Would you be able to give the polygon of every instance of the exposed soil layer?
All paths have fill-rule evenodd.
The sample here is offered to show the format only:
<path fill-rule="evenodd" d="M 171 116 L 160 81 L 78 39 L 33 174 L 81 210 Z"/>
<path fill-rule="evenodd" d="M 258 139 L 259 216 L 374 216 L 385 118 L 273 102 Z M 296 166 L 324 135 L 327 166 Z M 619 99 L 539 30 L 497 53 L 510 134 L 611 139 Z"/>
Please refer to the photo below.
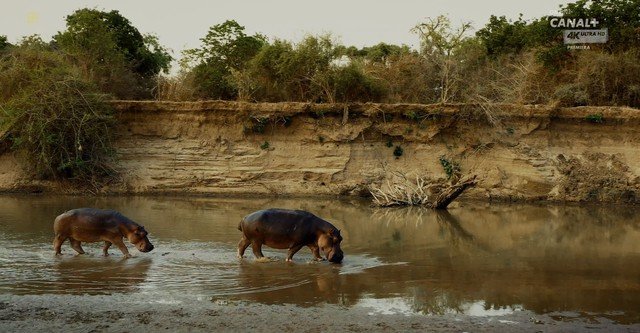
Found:
<path fill-rule="evenodd" d="M 207 195 L 368 195 L 370 189 L 420 177 L 428 182 L 445 183 L 449 181 L 443 159 L 462 176 L 477 176 L 477 186 L 466 190 L 463 196 L 483 200 L 579 202 L 583 201 L 636 203 L 639 197 L 640 153 L 640 112 L 636 109 L 620 107 L 587 107 L 565 108 L 536 105 L 456 105 L 368 104 L 251 103 L 216 101 L 190 102 L 115 101 L 119 122 L 116 145 L 119 156 L 119 177 L 105 185 L 92 184 L 91 191 L 106 194 L 143 194 L 184 193 Z M 0 157 L 0 192 L 83 192 L 87 189 L 73 184 L 38 181 L 22 170 L 16 156 L 6 150 Z"/>

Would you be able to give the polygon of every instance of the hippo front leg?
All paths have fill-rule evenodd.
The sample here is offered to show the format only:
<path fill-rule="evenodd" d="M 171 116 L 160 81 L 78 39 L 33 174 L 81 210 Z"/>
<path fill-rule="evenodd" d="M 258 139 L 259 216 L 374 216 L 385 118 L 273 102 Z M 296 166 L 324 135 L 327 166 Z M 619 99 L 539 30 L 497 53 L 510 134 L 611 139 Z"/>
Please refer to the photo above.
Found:
<path fill-rule="evenodd" d="M 128 249 L 124 243 L 122 239 L 118 239 L 111 242 L 109 242 L 115 244 L 121 251 L 125 257 L 131 257 L 131 255 L 129 253 Z M 106 247 L 106 244 L 105 245 Z"/>
<path fill-rule="evenodd" d="M 319 247 L 315 245 L 309 245 L 309 247 L 311 250 L 315 260 L 318 261 L 322 261 L 326 260 L 324 258 L 320 256 L 319 249 Z"/>

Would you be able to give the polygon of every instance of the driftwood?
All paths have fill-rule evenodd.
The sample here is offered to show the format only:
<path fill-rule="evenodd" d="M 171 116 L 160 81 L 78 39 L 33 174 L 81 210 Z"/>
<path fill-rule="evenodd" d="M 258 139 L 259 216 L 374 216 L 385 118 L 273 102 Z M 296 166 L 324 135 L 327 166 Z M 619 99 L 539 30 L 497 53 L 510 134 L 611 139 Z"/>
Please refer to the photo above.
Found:
<path fill-rule="evenodd" d="M 406 205 L 410 206 L 415 205 L 436 209 L 444 209 L 469 187 L 477 184 L 476 175 L 460 179 L 449 185 L 439 182 L 431 182 L 427 181 L 423 178 L 416 176 L 415 181 L 410 181 L 406 176 L 396 174 L 403 181 L 392 183 L 388 180 L 385 188 L 371 188 L 370 192 L 373 197 L 373 204 L 380 207 L 401 206 Z"/>
<path fill-rule="evenodd" d="M 435 202 L 434 207 L 436 209 L 446 209 L 449 204 L 453 201 L 466 189 L 471 186 L 473 186 L 477 183 L 475 175 L 464 180 L 460 180 L 456 183 L 444 189 L 438 196 Z"/>

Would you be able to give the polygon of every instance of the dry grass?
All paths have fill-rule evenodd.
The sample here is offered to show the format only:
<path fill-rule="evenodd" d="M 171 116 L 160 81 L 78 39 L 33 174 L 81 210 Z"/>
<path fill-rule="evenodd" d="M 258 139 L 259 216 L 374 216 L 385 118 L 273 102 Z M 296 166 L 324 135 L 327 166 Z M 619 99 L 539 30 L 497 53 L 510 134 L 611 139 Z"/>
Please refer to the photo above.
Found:
<path fill-rule="evenodd" d="M 438 209 L 444 209 L 467 188 L 476 184 L 475 176 L 467 177 L 458 180 L 454 183 L 448 184 L 445 180 L 431 181 L 416 175 L 415 179 L 398 172 L 393 172 L 394 180 L 388 180 L 384 186 L 380 187 L 372 186 L 369 191 L 373 198 L 373 205 L 381 207 L 404 206 L 421 206 Z"/>
<path fill-rule="evenodd" d="M 374 187 L 370 189 L 373 199 L 375 205 L 383 207 L 403 205 L 430 205 L 431 188 L 433 185 L 428 183 L 422 178 L 418 176 L 415 177 L 415 181 L 410 181 L 405 175 L 396 173 L 405 181 L 401 183 L 395 182 L 391 183 L 388 179 L 385 188 L 378 188 Z"/>

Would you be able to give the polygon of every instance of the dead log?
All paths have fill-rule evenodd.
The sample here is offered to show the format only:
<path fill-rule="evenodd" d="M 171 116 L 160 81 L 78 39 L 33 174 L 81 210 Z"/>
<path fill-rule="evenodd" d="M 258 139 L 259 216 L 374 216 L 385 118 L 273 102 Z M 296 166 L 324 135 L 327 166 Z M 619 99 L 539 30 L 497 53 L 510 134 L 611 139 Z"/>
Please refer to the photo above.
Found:
<path fill-rule="evenodd" d="M 433 206 L 436 209 L 446 209 L 451 202 L 452 202 L 469 187 L 477 184 L 476 177 L 474 174 L 474 176 L 463 180 L 459 180 L 456 184 L 454 184 L 449 187 L 444 189 L 438 196 Z"/>

